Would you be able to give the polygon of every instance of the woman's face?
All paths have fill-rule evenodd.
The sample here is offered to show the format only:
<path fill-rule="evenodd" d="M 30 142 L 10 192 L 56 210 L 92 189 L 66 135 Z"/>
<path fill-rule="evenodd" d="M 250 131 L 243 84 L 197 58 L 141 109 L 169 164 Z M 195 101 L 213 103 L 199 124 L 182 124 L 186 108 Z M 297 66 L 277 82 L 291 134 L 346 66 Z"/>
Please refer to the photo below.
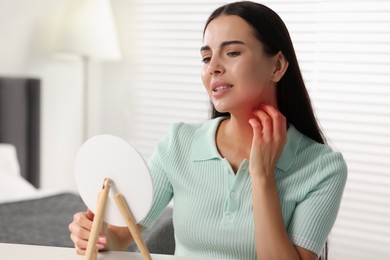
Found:
<path fill-rule="evenodd" d="M 276 97 L 276 84 L 272 79 L 272 75 L 275 68 L 275 59 L 264 52 L 262 43 L 256 39 L 251 26 L 238 16 L 232 15 L 223 15 L 216 18 L 209 23 L 205 31 L 203 45 L 201 49 L 201 54 L 203 63 L 201 76 L 203 83 L 216 110 L 220 112 L 239 113 L 251 114 L 252 110 L 261 104 L 266 103 L 277 106 Z"/>

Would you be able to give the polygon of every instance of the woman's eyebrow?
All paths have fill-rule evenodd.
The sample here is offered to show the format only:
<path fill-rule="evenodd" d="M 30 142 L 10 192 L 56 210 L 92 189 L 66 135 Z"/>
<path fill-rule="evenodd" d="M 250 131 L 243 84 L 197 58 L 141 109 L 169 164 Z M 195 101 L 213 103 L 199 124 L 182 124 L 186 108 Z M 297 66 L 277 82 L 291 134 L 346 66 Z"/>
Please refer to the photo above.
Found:
<path fill-rule="evenodd" d="M 225 41 L 220 44 L 220 46 L 221 48 L 229 45 L 241 44 L 244 45 L 245 43 L 241 41 L 237 40 L 233 40 L 231 41 Z M 207 45 L 206 46 L 202 46 L 200 49 L 200 52 L 210 50 L 212 49 Z"/>

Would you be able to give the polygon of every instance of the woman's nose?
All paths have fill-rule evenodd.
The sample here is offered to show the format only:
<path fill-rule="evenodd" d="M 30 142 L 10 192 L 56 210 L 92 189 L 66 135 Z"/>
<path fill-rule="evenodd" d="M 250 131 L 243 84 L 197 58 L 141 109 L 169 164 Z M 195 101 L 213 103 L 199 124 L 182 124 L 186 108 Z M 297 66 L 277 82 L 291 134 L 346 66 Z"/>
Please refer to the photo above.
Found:
<path fill-rule="evenodd" d="M 210 75 L 213 75 L 220 74 L 224 73 L 224 69 L 222 64 L 221 63 L 218 59 L 212 58 L 210 61 L 208 68 Z"/>

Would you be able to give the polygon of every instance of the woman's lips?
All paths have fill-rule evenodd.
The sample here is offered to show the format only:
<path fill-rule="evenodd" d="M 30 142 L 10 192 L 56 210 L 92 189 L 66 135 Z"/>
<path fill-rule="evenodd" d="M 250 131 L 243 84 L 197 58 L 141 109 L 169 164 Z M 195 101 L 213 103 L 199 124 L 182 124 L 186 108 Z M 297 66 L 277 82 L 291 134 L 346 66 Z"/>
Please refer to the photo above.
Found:
<path fill-rule="evenodd" d="M 216 97 L 221 96 L 229 91 L 230 91 L 230 89 L 234 86 L 230 85 L 221 85 L 219 86 L 218 86 L 214 88 L 213 88 L 212 92 L 212 96 Z"/>

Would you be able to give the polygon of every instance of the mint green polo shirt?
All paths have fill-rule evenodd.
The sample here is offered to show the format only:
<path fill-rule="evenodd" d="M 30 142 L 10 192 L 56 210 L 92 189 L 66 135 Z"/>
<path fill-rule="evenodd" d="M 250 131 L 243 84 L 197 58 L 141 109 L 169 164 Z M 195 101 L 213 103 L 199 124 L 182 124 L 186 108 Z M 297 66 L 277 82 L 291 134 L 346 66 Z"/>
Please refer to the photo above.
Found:
<path fill-rule="evenodd" d="M 141 224 L 147 228 L 155 222 L 173 197 L 174 202 L 173 219 L 176 247 L 175 255 L 185 255 L 231 259 L 256 259 L 252 198 L 251 179 L 249 173 L 249 160 L 244 160 L 235 174 L 227 160 L 221 157 L 216 147 L 215 138 L 217 129 L 223 118 L 218 118 L 199 124 L 175 123 L 169 132 L 158 144 L 153 155 L 148 163 L 153 180 L 154 196 L 152 208 Z M 292 124 L 287 131 L 287 142 L 276 167 L 275 175 L 285 227 L 293 244 L 319 254 L 335 222 L 347 176 L 347 168 L 341 153 L 332 151 L 330 147 L 316 142 L 300 133 Z"/>

